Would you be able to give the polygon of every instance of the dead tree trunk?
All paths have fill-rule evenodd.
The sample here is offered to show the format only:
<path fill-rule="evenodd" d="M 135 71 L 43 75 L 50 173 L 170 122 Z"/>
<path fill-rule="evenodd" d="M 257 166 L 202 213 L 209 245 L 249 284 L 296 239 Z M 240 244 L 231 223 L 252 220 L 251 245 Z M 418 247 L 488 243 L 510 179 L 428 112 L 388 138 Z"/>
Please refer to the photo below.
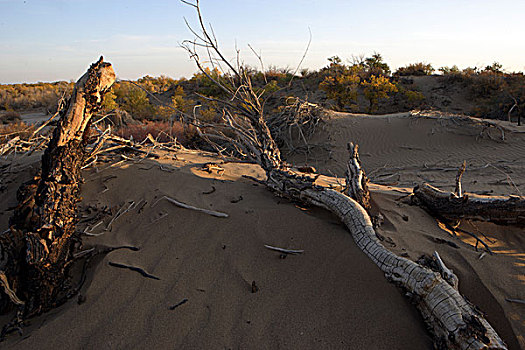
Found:
<path fill-rule="evenodd" d="M 79 239 L 74 233 L 77 220 L 77 204 L 80 198 L 81 167 L 85 158 L 85 149 L 91 117 L 100 107 L 103 95 L 111 86 L 115 80 L 115 74 L 110 63 L 103 62 L 102 57 L 77 81 L 67 108 L 61 117 L 49 145 L 42 158 L 41 176 L 22 186 L 17 193 L 19 203 L 10 222 L 10 229 L 0 236 L 0 248 L 2 255 L 0 266 L 1 283 L 5 293 L 1 298 L 3 302 L 9 301 L 20 306 L 19 317 L 27 317 L 50 309 L 66 297 L 71 288 L 68 287 L 67 269 L 72 258 L 73 243 Z"/>
<path fill-rule="evenodd" d="M 429 211 L 431 215 L 438 215 L 451 221 L 466 219 L 492 222 L 505 225 L 525 225 L 525 199 L 515 196 L 504 197 L 502 196 L 485 196 L 468 193 L 464 193 L 460 196 L 450 192 L 445 192 L 426 183 L 415 187 L 413 191 L 415 200 L 421 204 Z"/>
<path fill-rule="evenodd" d="M 347 147 L 350 154 L 349 160 L 347 164 L 346 179 L 346 189 L 345 194 L 354 199 L 366 210 L 369 211 L 371 207 L 370 200 L 370 194 L 368 190 L 368 179 L 365 174 L 364 170 L 361 165 L 358 152 L 358 144 L 349 143 Z"/>
<path fill-rule="evenodd" d="M 319 186 L 315 184 L 316 176 L 299 174 L 280 159 L 280 153 L 265 122 L 260 96 L 254 92 L 249 76 L 242 67 L 232 67 L 219 50 L 214 36 L 208 33 L 201 15 L 198 0 L 192 1 L 183 0 L 183 2 L 195 8 L 200 26 L 200 32 L 195 40 L 186 42 L 186 48 L 202 72 L 206 74 L 201 64 L 196 48 L 202 48 L 209 56 L 209 62 L 219 61 L 229 67 L 233 76 L 230 80 L 231 87 L 222 89 L 230 94 L 227 100 L 213 100 L 223 105 L 223 124 L 205 129 L 219 140 L 230 143 L 249 159 L 256 162 L 265 170 L 267 177 L 266 186 L 280 196 L 302 201 L 325 208 L 337 215 L 346 225 L 360 249 L 371 258 L 388 277 L 398 283 L 414 296 L 419 309 L 435 335 L 435 342 L 452 349 L 506 349 L 505 344 L 490 325 L 477 310 L 464 299 L 454 287 L 443 279 L 440 274 L 407 259 L 397 256 L 382 245 L 376 235 L 369 216 L 363 206 L 345 194 Z M 356 148 L 351 146 L 352 159 L 356 161 L 357 171 L 349 170 L 347 182 L 350 188 L 354 183 L 359 190 L 352 189 L 352 194 L 366 205 L 361 197 L 366 196 L 368 192 L 363 184 Z M 194 118 L 194 123 L 200 123 L 199 118 Z M 350 164 L 351 168 L 355 165 L 351 159 Z M 220 131 L 227 129 L 229 134 Z"/>

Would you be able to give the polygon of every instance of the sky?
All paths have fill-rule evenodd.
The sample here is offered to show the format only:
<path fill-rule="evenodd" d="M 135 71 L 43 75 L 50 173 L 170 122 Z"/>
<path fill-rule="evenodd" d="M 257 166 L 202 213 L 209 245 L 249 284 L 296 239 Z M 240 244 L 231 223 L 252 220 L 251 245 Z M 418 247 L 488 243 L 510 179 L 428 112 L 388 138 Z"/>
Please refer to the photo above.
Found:
<path fill-rule="evenodd" d="M 311 35 L 311 45 L 302 64 L 303 68 L 318 69 L 328 64 L 327 58 L 336 55 L 345 61 L 355 55 L 369 56 L 378 51 L 393 69 L 415 62 L 431 63 L 435 68 L 457 64 L 460 68 L 471 67 L 483 67 L 497 61 L 508 71 L 525 71 L 525 0 L 325 0 L 201 0 L 201 9 L 206 23 L 211 23 L 221 48 L 229 59 L 235 59 L 235 48 L 239 49 L 243 62 L 255 66 L 260 64 L 249 48 L 248 43 L 262 56 L 265 67 L 275 66 L 295 68 L 301 60 Z M 194 39 L 183 18 L 196 25 L 196 16 L 193 9 L 177 0 L 105 0 L 0 0 L 0 84 L 10 83 L 67 80 L 77 80 L 101 54 L 112 64 L 120 79 L 136 79 L 145 75 L 157 76 L 164 75 L 174 78 L 191 77 L 197 68 L 180 45 L 185 39 Z"/>

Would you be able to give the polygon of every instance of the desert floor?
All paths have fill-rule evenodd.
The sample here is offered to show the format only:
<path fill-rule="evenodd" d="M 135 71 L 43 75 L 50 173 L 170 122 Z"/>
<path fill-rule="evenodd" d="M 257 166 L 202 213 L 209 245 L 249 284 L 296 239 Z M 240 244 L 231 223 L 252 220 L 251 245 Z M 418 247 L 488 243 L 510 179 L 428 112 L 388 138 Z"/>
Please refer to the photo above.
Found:
<path fill-rule="evenodd" d="M 9 348 L 91 348 L 264 349 L 268 348 L 339 349 L 431 349 L 432 341 L 418 312 L 401 290 L 387 281 L 379 269 L 359 250 L 342 224 L 327 211 L 278 198 L 258 183 L 241 175 L 264 179 L 264 172 L 256 165 L 229 161 L 198 151 L 163 152 L 155 150 L 161 158 L 117 158 L 85 168 L 79 228 L 84 233 L 84 248 L 129 245 L 139 247 L 139 251 L 121 249 L 92 260 L 79 302 L 75 299 L 50 312 L 33 319 L 23 336 L 11 335 L 3 345 Z M 373 183 L 370 187 L 375 209 L 380 211 L 386 220 L 378 230 L 388 249 L 413 259 L 438 251 L 445 262 L 458 276 L 460 292 L 485 312 L 489 321 L 512 349 L 525 348 L 525 305 L 507 302 L 506 298 L 525 299 L 525 238 L 523 229 L 476 222 L 462 222 L 464 228 L 480 234 L 496 254 L 483 254 L 482 247 L 475 248 L 472 238 L 453 236 L 421 208 L 411 205 L 408 197 L 414 184 L 426 182 L 451 191 L 458 166 L 465 160 L 468 164 L 462 185 L 466 191 L 497 195 L 521 195 L 525 190 L 525 130 L 505 123 L 489 127 L 475 119 L 413 116 L 406 114 L 372 116 L 331 113 L 313 137 L 310 155 L 295 152 L 286 156 L 294 164 L 315 166 L 323 175 L 319 183 L 335 186 L 342 182 L 347 157 L 346 142 L 359 143 L 361 160 Z M 37 173 L 40 154 L 0 160 L 3 195 L 0 199 L 0 227 L 6 227 L 16 201 L 16 188 Z M 220 218 L 175 206 L 162 197 L 167 196 L 191 205 L 228 214 L 228 218 Z M 304 254 L 280 257 L 280 253 L 264 248 L 265 244 L 279 247 L 304 250 Z M 146 277 L 135 271 L 119 268 L 109 263 L 140 267 L 152 276 Z M 225 170 L 208 172 L 202 166 L 213 162 Z M 259 290 L 252 294 L 253 282 Z M 124 213 L 111 222 L 119 211 Z"/>

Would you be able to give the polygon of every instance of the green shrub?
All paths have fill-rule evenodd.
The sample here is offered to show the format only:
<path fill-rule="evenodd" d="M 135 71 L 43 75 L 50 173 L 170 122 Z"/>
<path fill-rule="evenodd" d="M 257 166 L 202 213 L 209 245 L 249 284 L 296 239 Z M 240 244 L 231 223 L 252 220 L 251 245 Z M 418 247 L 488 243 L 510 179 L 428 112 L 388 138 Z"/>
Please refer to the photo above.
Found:
<path fill-rule="evenodd" d="M 155 108 L 151 104 L 147 96 L 146 92 L 138 88 L 134 87 L 129 89 L 127 93 L 123 98 L 122 109 L 126 111 L 131 114 L 134 118 L 143 119 L 152 118 L 155 114 Z"/>

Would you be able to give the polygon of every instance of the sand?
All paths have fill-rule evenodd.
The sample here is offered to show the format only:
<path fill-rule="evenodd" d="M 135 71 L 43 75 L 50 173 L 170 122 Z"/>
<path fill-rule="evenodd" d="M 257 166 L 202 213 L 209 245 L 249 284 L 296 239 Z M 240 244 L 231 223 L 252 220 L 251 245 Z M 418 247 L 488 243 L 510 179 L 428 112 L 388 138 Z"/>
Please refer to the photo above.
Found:
<path fill-rule="evenodd" d="M 380 270 L 359 250 L 344 227 L 328 212 L 313 207 L 306 208 L 279 198 L 242 174 L 263 178 L 259 166 L 237 163 L 220 164 L 225 170 L 222 175 L 203 171 L 202 164 L 221 161 L 207 154 L 182 151 L 175 156 L 164 152 L 159 160 L 125 161 L 111 168 L 109 163 L 86 169 L 80 208 L 82 219 L 79 230 L 88 230 L 103 220 L 92 232 L 100 233 L 119 209 L 133 201 L 140 204 L 114 221 L 110 230 L 98 237 L 84 237 L 84 248 L 129 245 L 140 247 L 140 251 L 118 250 L 94 260 L 88 271 L 88 279 L 82 290 L 83 304 L 74 299 L 53 311 L 33 319 L 22 337 L 13 334 L 3 345 L 8 348 L 100 348 L 265 349 L 269 348 L 302 349 L 432 349 L 431 339 L 416 309 L 396 286 L 387 282 Z M 404 115 L 373 117 L 337 114 L 315 135 L 316 143 L 331 142 L 330 149 L 313 152 L 320 161 L 307 160 L 322 172 L 342 175 L 346 158 L 345 143 L 352 140 L 360 144 L 362 161 L 368 173 L 380 168 L 372 178 L 380 180 L 384 173 L 399 173 L 391 184 L 370 186 L 375 206 L 386 218 L 379 231 L 389 249 L 414 259 L 437 250 L 447 265 L 459 275 L 461 292 L 485 312 L 488 319 L 511 348 L 525 348 L 525 305 L 506 302 L 505 298 L 525 299 L 524 288 L 525 244 L 522 229 L 475 223 L 489 238 L 497 255 L 481 257 L 467 239 L 453 237 L 437 225 L 436 221 L 420 208 L 409 205 L 403 197 L 414 183 L 427 179 L 439 186 L 452 186 L 455 172 L 429 169 L 456 167 L 466 158 L 469 163 L 464 182 L 466 189 L 506 194 L 517 190 L 504 182 L 489 184 L 507 177 L 497 169 L 510 175 L 519 190 L 525 190 L 522 186 L 525 149 L 525 133 L 508 133 L 506 142 L 497 141 L 498 131 L 490 131 L 494 139 L 478 137 L 481 129 L 475 125 L 461 125 L 448 120 L 418 119 Z M 3 195 L 0 200 L 0 227 L 6 227 L 18 186 L 36 172 L 40 155 L 1 160 Z M 177 207 L 165 200 L 164 195 L 192 205 L 227 213 L 229 218 L 219 218 Z M 304 250 L 304 254 L 280 258 L 280 254 L 264 248 L 265 244 L 287 248 Z M 112 266 L 110 262 L 140 267 L 160 279 L 146 278 L 137 272 Z M 458 248 L 436 242 L 435 238 L 453 242 Z M 288 158 L 302 164 L 305 160 L 296 154 Z M 469 172 L 469 167 L 481 167 L 488 163 L 496 165 Z M 252 294 L 253 280 L 259 289 Z M 185 304 L 169 309 L 187 298 Z"/>

